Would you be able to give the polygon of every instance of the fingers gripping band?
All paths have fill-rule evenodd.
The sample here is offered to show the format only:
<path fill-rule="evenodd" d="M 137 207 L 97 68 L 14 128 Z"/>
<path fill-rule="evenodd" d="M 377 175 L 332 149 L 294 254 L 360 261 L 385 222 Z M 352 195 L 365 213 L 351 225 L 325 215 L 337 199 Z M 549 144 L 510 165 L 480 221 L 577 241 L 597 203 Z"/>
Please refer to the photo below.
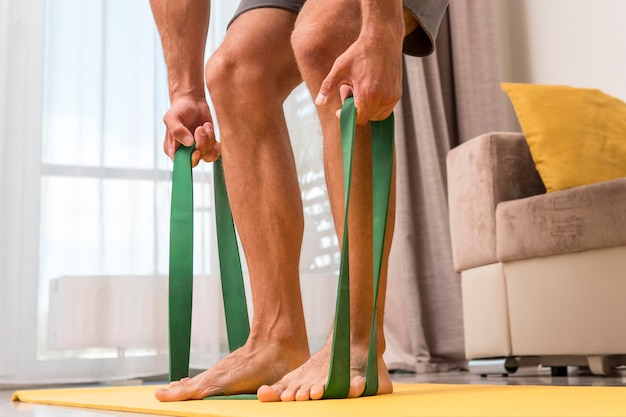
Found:
<path fill-rule="evenodd" d="M 191 327 L 193 268 L 193 192 L 191 168 L 191 154 L 194 149 L 181 146 L 175 155 L 172 179 L 172 205 L 170 223 L 169 314 L 170 360 L 170 382 L 188 376 Z M 350 304 L 348 219 L 356 114 L 353 99 L 348 98 L 341 111 L 342 151 L 344 174 L 345 214 L 335 319 L 329 374 L 323 398 L 346 398 L 350 388 Z M 373 234 L 373 246 L 374 300 L 370 334 L 368 361 L 364 396 L 374 395 L 378 392 L 377 307 L 391 185 L 394 149 L 393 114 L 385 120 L 371 123 L 372 132 Z M 220 159 L 214 163 L 215 204 L 220 271 L 230 352 L 245 344 L 249 333 L 249 321 L 236 236 L 223 176 L 222 163 Z M 237 397 L 241 399 L 256 397 L 247 396 L 210 397 L 216 399 Z"/>

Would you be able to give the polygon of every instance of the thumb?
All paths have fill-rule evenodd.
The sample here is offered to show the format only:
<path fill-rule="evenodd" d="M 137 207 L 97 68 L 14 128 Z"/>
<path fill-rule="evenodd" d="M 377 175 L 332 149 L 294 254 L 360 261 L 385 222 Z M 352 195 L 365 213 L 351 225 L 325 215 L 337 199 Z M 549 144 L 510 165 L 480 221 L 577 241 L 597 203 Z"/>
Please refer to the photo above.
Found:
<path fill-rule="evenodd" d="M 164 121 L 168 132 L 171 138 L 177 142 L 185 146 L 189 147 L 194 144 L 194 138 L 192 134 L 188 128 L 183 124 L 179 117 L 169 112 L 164 116 Z"/>

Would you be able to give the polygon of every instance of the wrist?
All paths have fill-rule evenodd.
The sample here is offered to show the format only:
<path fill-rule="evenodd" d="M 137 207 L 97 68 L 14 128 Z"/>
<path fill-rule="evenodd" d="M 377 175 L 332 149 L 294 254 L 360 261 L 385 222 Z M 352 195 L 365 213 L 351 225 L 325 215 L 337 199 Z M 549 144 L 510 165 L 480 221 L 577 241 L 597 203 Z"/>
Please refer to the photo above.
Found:
<path fill-rule="evenodd" d="M 197 100 L 204 100 L 206 96 L 205 95 L 204 83 L 202 77 L 198 80 L 196 76 L 193 80 L 191 77 L 169 77 L 169 95 L 170 101 L 172 101 L 183 98 Z"/>
<path fill-rule="evenodd" d="M 170 100 L 181 97 L 205 99 L 204 68 L 202 56 L 198 54 L 191 54 L 191 53 L 184 55 L 172 55 L 168 67 L 167 75 Z"/>
<path fill-rule="evenodd" d="M 196 101 L 201 101 L 206 100 L 206 96 L 204 92 L 204 88 L 191 87 L 181 86 L 173 86 L 169 91 L 169 98 L 171 102 L 184 99 Z"/>

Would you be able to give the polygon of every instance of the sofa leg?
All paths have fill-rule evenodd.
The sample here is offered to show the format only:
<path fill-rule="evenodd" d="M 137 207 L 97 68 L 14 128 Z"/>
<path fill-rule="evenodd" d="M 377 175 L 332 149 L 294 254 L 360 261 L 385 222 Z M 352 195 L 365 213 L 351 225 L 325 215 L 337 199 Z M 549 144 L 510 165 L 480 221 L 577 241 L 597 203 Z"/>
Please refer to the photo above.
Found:
<path fill-rule="evenodd" d="M 566 377 L 568 374 L 568 370 L 566 366 L 552 366 L 551 369 L 551 376 L 554 377 Z"/>
<path fill-rule="evenodd" d="M 588 356 L 587 359 L 591 372 L 595 375 L 602 375 L 606 376 L 612 372 L 612 364 L 609 356 Z"/>
<path fill-rule="evenodd" d="M 468 365 L 470 373 L 481 375 L 483 377 L 490 375 L 496 375 L 507 376 L 514 373 L 518 370 L 519 364 L 516 358 L 512 357 L 504 357 L 500 358 L 473 359 L 469 361 Z"/>

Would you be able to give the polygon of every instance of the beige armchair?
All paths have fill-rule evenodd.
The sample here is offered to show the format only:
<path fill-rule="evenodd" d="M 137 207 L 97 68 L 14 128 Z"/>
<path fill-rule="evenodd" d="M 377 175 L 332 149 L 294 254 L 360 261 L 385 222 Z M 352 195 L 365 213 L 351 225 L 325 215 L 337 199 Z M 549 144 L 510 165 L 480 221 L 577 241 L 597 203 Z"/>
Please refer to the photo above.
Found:
<path fill-rule="evenodd" d="M 552 367 L 554 374 L 562 373 L 566 366 L 589 366 L 594 374 L 608 374 L 615 365 L 626 364 L 626 177 L 548 194 L 535 168 L 524 135 L 517 133 L 490 133 L 473 139 L 452 150 L 447 158 L 451 234 L 454 266 L 461 275 L 466 356 L 477 373 L 512 373 L 522 362 L 533 362 Z"/>

